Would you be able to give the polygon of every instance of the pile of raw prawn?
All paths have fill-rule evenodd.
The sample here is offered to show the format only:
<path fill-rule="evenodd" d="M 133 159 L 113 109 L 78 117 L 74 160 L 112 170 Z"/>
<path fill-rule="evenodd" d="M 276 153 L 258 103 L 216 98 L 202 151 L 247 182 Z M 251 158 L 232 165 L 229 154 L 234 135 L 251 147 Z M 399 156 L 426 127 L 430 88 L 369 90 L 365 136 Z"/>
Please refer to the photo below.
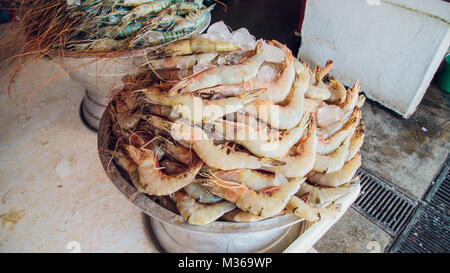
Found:
<path fill-rule="evenodd" d="M 337 80 L 328 76 L 332 66 L 331 60 L 322 68 L 309 66 L 293 57 L 289 49 L 276 41 L 257 40 L 254 50 L 242 50 L 236 43 L 196 37 L 180 40 L 159 48 L 154 53 L 155 57 L 147 62 L 139 75 L 129 79 L 129 84 L 115 96 L 104 115 L 110 115 L 112 138 L 107 152 L 137 190 L 150 196 L 154 201 L 179 214 L 190 224 L 201 225 L 216 221 L 252 222 L 285 214 L 292 214 L 311 222 L 336 217 L 340 207 L 335 201 L 348 193 L 359 181 L 356 173 L 361 164 L 360 150 L 365 133 L 360 110 L 366 97 L 359 94 L 359 81 L 351 89 L 347 89 Z M 269 48 L 281 54 L 282 58 L 278 61 L 270 60 L 264 52 Z M 270 69 L 277 72 L 272 77 L 261 72 Z"/>
<path fill-rule="evenodd" d="M 56 1 L 36 0 L 22 14 L 25 31 L 32 49 L 41 51 L 54 50 L 69 52 L 104 52 L 154 46 L 178 39 L 196 31 L 205 24 L 208 17 L 215 4 L 205 8 L 202 0 L 60 0 Z"/>

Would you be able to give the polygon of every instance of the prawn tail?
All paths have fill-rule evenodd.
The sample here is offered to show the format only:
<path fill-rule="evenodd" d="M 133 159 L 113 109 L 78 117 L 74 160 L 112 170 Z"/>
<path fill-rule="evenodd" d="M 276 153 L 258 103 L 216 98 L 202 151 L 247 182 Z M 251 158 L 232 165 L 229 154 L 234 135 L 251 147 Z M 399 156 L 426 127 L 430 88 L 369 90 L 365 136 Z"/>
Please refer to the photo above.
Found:
<path fill-rule="evenodd" d="M 285 58 L 285 67 L 286 67 L 293 62 L 293 58 L 292 53 L 287 47 L 286 45 L 283 45 Z"/>
<path fill-rule="evenodd" d="M 144 159 L 144 156 L 142 152 L 137 148 L 131 145 L 125 145 L 126 149 L 129 155 L 133 160 L 135 162 L 139 165 Z"/>
<path fill-rule="evenodd" d="M 352 89 L 352 91 L 354 94 L 358 94 L 360 89 L 360 83 L 359 79 L 357 79 Z"/>
<path fill-rule="evenodd" d="M 326 63 L 325 67 L 321 69 L 317 69 L 317 76 L 319 80 L 319 81 L 323 79 L 331 70 L 332 68 L 333 62 L 332 60 L 328 60 Z"/>
<path fill-rule="evenodd" d="M 215 7 L 217 3 L 214 3 L 206 9 L 208 12 L 211 12 Z"/>
<path fill-rule="evenodd" d="M 154 158 L 153 152 L 150 150 L 145 150 L 139 149 L 131 145 L 126 145 L 126 149 L 129 155 L 133 160 L 136 164 L 140 165 L 144 160 L 150 158 Z"/>
<path fill-rule="evenodd" d="M 263 45 L 262 40 L 260 40 L 256 43 L 255 50 L 255 54 L 260 53 L 263 49 Z"/>
<path fill-rule="evenodd" d="M 266 88 L 261 88 L 257 89 L 251 90 L 242 95 L 239 96 L 242 100 L 244 104 L 247 104 L 254 100 L 259 96 L 261 95 L 269 89 Z"/>
<path fill-rule="evenodd" d="M 357 107 L 362 108 L 362 106 L 363 106 L 366 99 L 366 98 L 362 93 L 358 98 L 357 103 Z"/>
<path fill-rule="evenodd" d="M 262 158 L 261 157 L 260 162 L 263 167 L 276 167 L 281 166 L 286 164 L 286 163 L 276 159 L 270 158 Z"/>
<path fill-rule="evenodd" d="M 319 221 L 327 220 L 336 218 L 338 214 L 342 209 L 342 204 L 338 203 L 339 204 L 335 204 L 329 208 L 319 208 L 316 213 L 319 218 Z"/>
<path fill-rule="evenodd" d="M 360 126 L 357 127 L 356 132 L 355 131 L 356 136 L 361 136 L 365 134 L 365 128 L 362 118 L 360 121 Z"/>
<path fill-rule="evenodd" d="M 202 160 L 195 160 L 191 162 L 189 170 L 190 169 L 191 169 L 193 173 L 198 173 L 202 167 L 204 163 Z"/>
<path fill-rule="evenodd" d="M 351 187 L 354 186 L 356 186 L 360 184 L 361 174 L 359 174 L 355 176 L 349 183 Z"/>

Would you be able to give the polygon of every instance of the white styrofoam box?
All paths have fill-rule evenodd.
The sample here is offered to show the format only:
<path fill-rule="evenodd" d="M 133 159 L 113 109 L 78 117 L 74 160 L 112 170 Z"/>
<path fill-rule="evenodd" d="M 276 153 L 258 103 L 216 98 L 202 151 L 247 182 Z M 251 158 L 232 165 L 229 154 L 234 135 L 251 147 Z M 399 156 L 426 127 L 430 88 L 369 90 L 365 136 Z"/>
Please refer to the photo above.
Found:
<path fill-rule="evenodd" d="M 334 63 L 331 74 L 348 86 L 352 86 L 357 79 L 361 79 L 361 87 L 368 97 L 379 102 L 403 116 L 407 118 L 415 111 L 432 79 L 450 44 L 450 3 L 439 0 L 339 0 L 308 0 L 302 30 L 302 44 L 299 51 L 299 57 L 311 64 L 323 66 L 328 59 L 332 59 Z"/>

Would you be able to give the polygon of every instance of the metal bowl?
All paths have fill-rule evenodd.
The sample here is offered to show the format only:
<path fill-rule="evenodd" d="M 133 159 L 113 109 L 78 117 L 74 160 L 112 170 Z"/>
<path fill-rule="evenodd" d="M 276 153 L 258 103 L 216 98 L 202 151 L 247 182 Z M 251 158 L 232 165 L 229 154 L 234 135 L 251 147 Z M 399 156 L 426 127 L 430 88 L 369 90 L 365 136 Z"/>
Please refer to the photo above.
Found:
<path fill-rule="evenodd" d="M 252 223 L 240 223 L 217 221 L 210 224 L 197 226 L 189 224 L 179 215 L 172 212 L 151 200 L 148 195 L 140 193 L 131 183 L 124 178 L 112 159 L 110 154 L 106 152 L 111 136 L 111 121 L 109 111 L 105 111 L 101 119 L 98 131 L 98 148 L 100 159 L 105 170 L 110 179 L 117 188 L 134 204 L 146 214 L 151 217 L 150 225 L 160 246 L 167 252 L 281 252 L 294 240 L 298 237 L 301 219 L 292 214 L 275 217 Z M 106 107 L 112 107 L 111 103 Z"/>

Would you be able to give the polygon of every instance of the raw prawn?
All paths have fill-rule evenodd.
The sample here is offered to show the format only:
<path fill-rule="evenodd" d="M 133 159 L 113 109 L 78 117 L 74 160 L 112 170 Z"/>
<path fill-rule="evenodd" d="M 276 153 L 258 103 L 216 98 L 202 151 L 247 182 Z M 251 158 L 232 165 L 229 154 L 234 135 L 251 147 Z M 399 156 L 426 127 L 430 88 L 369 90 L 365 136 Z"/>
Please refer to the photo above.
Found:
<path fill-rule="evenodd" d="M 172 13 L 179 15 L 186 15 L 191 13 L 196 12 L 200 9 L 202 5 L 201 3 L 196 1 L 192 2 L 185 2 L 181 1 L 181 2 L 176 3 L 169 6 L 169 12 Z"/>
<path fill-rule="evenodd" d="M 136 91 L 134 92 L 143 92 L 149 102 L 156 104 L 173 107 L 173 110 L 179 113 L 182 117 L 186 118 L 195 123 L 201 123 L 202 121 L 206 123 L 211 122 L 227 114 L 238 111 L 264 91 L 265 90 L 256 90 L 247 93 L 239 97 L 233 97 L 214 100 L 208 100 L 202 99 L 191 94 L 184 94 L 171 97 L 166 93 L 155 87 L 145 89 Z"/>
<path fill-rule="evenodd" d="M 218 55 L 218 53 L 202 53 L 204 54 L 199 54 L 184 56 L 179 56 L 164 58 L 162 59 L 150 60 L 146 62 L 141 65 L 142 66 L 148 65 L 152 70 L 165 70 L 186 69 L 191 68 L 197 64 L 204 63 L 208 63 L 215 59 Z"/>
<path fill-rule="evenodd" d="M 157 49 L 154 54 L 160 56 L 171 56 L 188 55 L 198 53 L 226 52 L 231 51 L 235 51 L 240 49 L 236 43 L 223 41 L 218 41 L 202 38 L 196 37 L 192 38 L 180 40 L 161 47 Z"/>
<path fill-rule="evenodd" d="M 216 196 L 215 196 L 211 194 L 197 182 L 201 180 L 197 180 L 192 183 L 189 184 L 182 189 L 198 202 L 200 203 L 211 204 L 216 203 L 222 200 L 223 200 L 223 198 Z"/>
<path fill-rule="evenodd" d="M 177 31 L 182 29 L 191 28 L 197 28 L 202 24 L 203 24 L 206 19 L 208 14 L 214 9 L 215 5 L 216 4 L 214 4 L 205 9 L 202 9 L 194 13 L 190 14 L 183 18 L 176 21 L 170 29 L 173 31 Z"/>
<path fill-rule="evenodd" d="M 242 211 L 241 209 L 237 208 L 233 210 L 228 212 L 221 217 L 221 219 L 226 221 L 233 222 L 244 222 L 246 223 L 259 221 L 264 219 L 264 218 L 248 212 Z"/>
<path fill-rule="evenodd" d="M 260 98 L 266 100 L 271 103 L 279 103 L 286 99 L 290 92 L 296 75 L 293 60 L 292 53 L 284 46 L 285 54 L 285 59 L 284 63 L 285 67 L 276 80 L 272 82 L 259 81 L 257 78 L 253 78 L 247 81 L 237 84 L 224 84 L 198 90 L 195 92 L 202 93 L 211 93 L 224 96 L 228 96 L 242 94 L 250 90 L 259 88 L 266 89 L 266 92 L 261 95 Z"/>
<path fill-rule="evenodd" d="M 293 196 L 287 204 L 286 209 L 293 212 L 297 216 L 306 220 L 310 222 L 315 222 L 323 220 L 331 219 L 336 218 L 338 212 L 339 212 L 341 205 L 336 205 L 330 208 L 325 208 L 315 207 L 308 204 L 296 196 Z"/>
<path fill-rule="evenodd" d="M 245 107 L 245 111 L 254 116 L 269 124 L 273 127 L 283 130 L 289 130 L 298 125 L 303 115 L 304 99 L 304 92 L 308 86 L 309 78 L 309 73 L 303 73 L 297 76 L 292 87 L 292 93 L 286 105 L 277 105 L 263 99 L 257 99 L 251 102 Z"/>
<path fill-rule="evenodd" d="M 269 101 L 273 103 L 278 103 L 283 101 L 287 97 L 291 90 L 292 85 L 294 82 L 296 74 L 295 69 L 292 53 L 287 47 L 275 41 L 272 41 L 271 44 L 280 48 L 284 48 L 285 62 L 284 60 L 285 67 L 277 79 L 273 82 L 268 83 L 259 81 L 252 81 L 253 88 L 267 88 L 267 92 L 260 96 L 260 97 Z M 300 79 L 303 81 L 304 79 Z"/>
<path fill-rule="evenodd" d="M 128 153 L 138 166 L 138 170 L 141 184 L 145 187 L 147 193 L 154 195 L 168 195 L 182 188 L 192 182 L 202 166 L 203 162 L 196 162 L 184 173 L 173 175 L 165 175 L 159 168 L 158 160 L 157 162 L 152 151 L 139 149 L 127 144 L 126 148 Z"/>
<path fill-rule="evenodd" d="M 305 93 L 305 97 L 312 99 L 322 100 L 326 100 L 330 98 L 331 94 L 328 88 L 322 80 L 325 75 L 328 74 L 331 69 L 333 62 L 329 60 L 324 68 L 319 70 L 317 66 L 314 71 L 314 72 L 310 70 L 312 69 L 307 68 L 309 73 L 311 77 L 310 84 Z M 313 80 L 315 77 L 315 81 Z"/>
<path fill-rule="evenodd" d="M 164 150 L 166 154 L 171 156 L 177 160 L 178 161 L 187 166 L 191 165 L 197 158 L 196 159 L 195 153 L 191 150 L 168 139 L 164 138 L 164 142 L 166 142 L 162 145 L 162 149 Z"/>
<path fill-rule="evenodd" d="M 359 177 L 357 176 L 351 181 L 340 186 L 335 188 L 331 187 L 325 187 L 311 184 L 307 182 L 303 183 L 302 184 L 299 191 L 295 194 L 300 198 L 307 196 L 308 200 L 313 204 L 326 204 L 337 199 L 346 195 L 350 192 L 353 186 L 359 183 Z"/>
<path fill-rule="evenodd" d="M 151 2 L 137 6 L 136 7 L 132 9 L 132 11 L 123 17 L 121 19 L 123 25 L 126 25 L 133 20 L 134 20 L 147 16 L 147 15 L 157 13 L 164 9 L 170 5 L 172 0 L 156 0 Z"/>
<path fill-rule="evenodd" d="M 346 89 L 338 80 L 334 79 L 330 79 L 325 85 L 326 85 L 331 94 L 329 98 L 325 100 L 327 103 L 341 104 L 345 102 L 347 93 Z"/>
<path fill-rule="evenodd" d="M 224 180 L 212 175 L 201 182 L 204 187 L 213 194 L 217 195 L 233 203 L 242 210 L 264 218 L 274 216 L 280 213 L 286 206 L 290 199 L 299 189 L 301 184 L 305 179 L 303 178 L 293 179 L 286 184 L 276 188 L 275 190 L 272 190 L 270 195 L 265 193 L 258 193 L 239 183 Z"/>
<path fill-rule="evenodd" d="M 347 94 L 345 100 L 339 105 L 344 112 L 352 111 L 357 105 L 359 98 L 359 93 L 360 87 L 359 80 L 357 80 L 352 89 L 353 90 L 347 90 Z"/>
<path fill-rule="evenodd" d="M 317 172 L 326 173 L 331 173 L 340 170 L 343 166 L 346 160 L 349 150 L 351 135 L 349 135 L 340 146 L 339 148 L 329 154 L 325 155 L 317 154 L 316 159 L 314 166 L 313 171 Z"/>
<path fill-rule="evenodd" d="M 307 114 L 308 115 L 303 115 L 302 119 L 298 125 L 292 129 L 281 133 L 279 139 L 269 139 L 262 137 L 241 137 L 244 136 L 250 136 L 250 131 L 251 129 L 248 125 L 237 122 L 232 122 L 224 120 L 215 122 L 215 130 L 223 135 L 227 139 L 242 145 L 255 155 L 262 157 L 279 159 L 286 155 L 293 145 L 295 145 L 301 138 L 309 120 L 311 115 Z M 236 132 L 236 135 L 228 133 L 226 132 Z"/>
<path fill-rule="evenodd" d="M 227 170 L 231 170 L 243 168 L 258 169 L 264 166 L 270 166 L 279 164 L 281 162 L 267 158 L 258 158 L 246 152 L 236 151 L 233 148 L 226 145 L 219 144 L 219 145 L 214 144 L 213 140 L 208 138 L 205 132 L 200 128 L 182 123 L 175 123 L 172 131 L 172 135 L 177 141 L 181 140 L 189 143 L 200 158 L 209 166 L 218 169 Z"/>
<path fill-rule="evenodd" d="M 164 171 L 165 174 L 171 175 L 176 174 L 182 172 L 186 170 L 186 167 L 183 165 L 179 163 L 174 162 L 167 159 L 164 159 L 159 162 L 160 169 Z"/>
<path fill-rule="evenodd" d="M 118 3 L 117 5 L 128 7 L 134 7 L 138 6 L 151 2 L 155 1 L 153 0 L 124 0 L 120 2 L 122 3 Z"/>
<path fill-rule="evenodd" d="M 339 170 L 335 172 L 331 173 L 325 174 L 314 172 L 308 173 L 308 180 L 312 183 L 323 186 L 332 187 L 337 187 L 351 180 L 354 176 L 361 164 L 361 156 L 358 152 L 354 158 L 349 161 Z"/>
<path fill-rule="evenodd" d="M 344 125 L 343 128 L 326 139 L 321 138 L 320 136 L 317 147 L 317 153 L 324 155 L 329 154 L 337 149 L 343 142 L 348 136 L 353 134 L 361 118 L 361 110 L 356 107 L 355 108 L 348 120 Z"/>
<path fill-rule="evenodd" d="M 302 177 L 312 170 L 315 161 L 316 155 L 317 138 L 316 133 L 316 127 L 313 119 L 308 126 L 308 134 L 305 140 L 300 143 L 297 147 L 294 155 L 287 155 L 280 159 L 281 162 L 285 163 L 284 165 L 276 166 L 263 167 L 262 169 L 274 172 L 279 173 L 289 178 Z"/>
<path fill-rule="evenodd" d="M 201 204 L 195 201 L 195 199 L 191 197 L 187 194 L 182 191 L 178 191 L 171 195 L 176 204 L 178 210 L 181 216 L 189 223 L 193 225 L 201 225 L 210 223 L 221 217 L 225 213 L 234 209 L 235 205 L 227 201 L 221 201 L 214 204 Z"/>
<path fill-rule="evenodd" d="M 201 71 L 189 77 L 173 86 L 169 91 L 169 95 L 173 96 L 177 94 L 191 93 L 197 90 L 219 85 L 228 84 L 235 84 L 242 83 L 256 76 L 260 67 L 264 61 L 262 46 L 262 42 L 258 41 L 255 50 L 255 54 L 242 62 L 236 65 L 212 67 Z"/>
<path fill-rule="evenodd" d="M 135 37 L 131 43 L 131 47 L 136 48 L 152 46 L 158 45 L 172 41 L 178 39 L 191 33 L 195 29 L 189 28 L 188 29 L 184 29 L 177 31 L 154 31 L 152 30 L 146 31 L 139 35 Z"/>
<path fill-rule="evenodd" d="M 363 145 L 363 141 L 365 136 L 365 129 L 363 121 L 361 120 L 355 132 L 351 138 L 350 143 L 348 154 L 345 160 L 347 162 L 353 158 L 359 150 L 362 145 Z"/>
<path fill-rule="evenodd" d="M 236 169 L 238 170 L 224 171 L 219 170 L 211 172 L 216 176 L 222 179 L 229 181 L 237 182 L 246 185 L 250 189 L 255 191 L 259 191 L 265 188 L 276 186 L 280 186 L 286 184 L 288 181 L 284 175 L 277 173 L 276 174 L 270 173 L 264 173 L 257 170 L 247 169 Z"/>
<path fill-rule="evenodd" d="M 112 155 L 116 164 L 127 172 L 130 179 L 133 185 L 138 191 L 142 193 L 146 193 L 145 187 L 140 183 L 138 169 L 138 165 L 124 154 L 120 152 L 116 151 L 108 151 L 110 150 L 106 151 L 111 155 Z"/>

